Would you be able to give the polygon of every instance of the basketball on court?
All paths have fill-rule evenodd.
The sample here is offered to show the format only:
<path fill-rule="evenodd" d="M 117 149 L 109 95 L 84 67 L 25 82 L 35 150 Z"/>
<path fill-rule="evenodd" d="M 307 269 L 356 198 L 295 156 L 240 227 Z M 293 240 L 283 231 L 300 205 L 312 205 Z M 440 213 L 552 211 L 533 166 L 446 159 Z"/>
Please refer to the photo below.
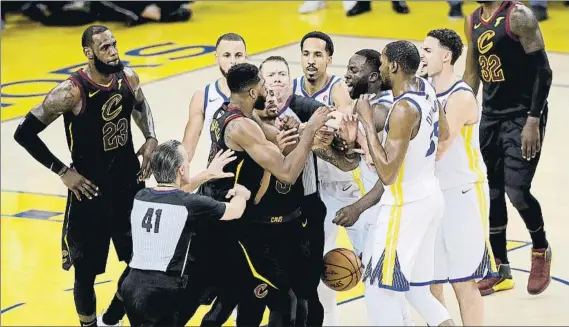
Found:
<path fill-rule="evenodd" d="M 328 252 L 324 257 L 324 271 L 321 278 L 324 284 L 333 290 L 341 292 L 350 290 L 358 284 L 363 274 L 363 267 L 360 258 L 351 250 L 344 248 L 337 248 Z"/>

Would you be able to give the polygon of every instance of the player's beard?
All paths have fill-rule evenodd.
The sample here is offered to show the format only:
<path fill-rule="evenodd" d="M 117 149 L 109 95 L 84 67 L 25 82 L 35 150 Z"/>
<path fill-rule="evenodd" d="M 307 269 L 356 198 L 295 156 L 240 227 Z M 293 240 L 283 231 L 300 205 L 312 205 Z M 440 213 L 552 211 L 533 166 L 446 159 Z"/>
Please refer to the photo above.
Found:
<path fill-rule="evenodd" d="M 107 75 L 117 73 L 123 70 L 124 66 L 123 62 L 119 59 L 118 63 L 114 65 L 108 64 L 107 64 L 102 61 L 95 55 L 94 56 L 94 64 L 96 69 L 99 73 Z"/>
<path fill-rule="evenodd" d="M 220 71 L 224 77 L 225 78 L 227 78 L 227 72 L 223 70 L 223 69 L 220 65 L 219 67 Z"/>
<path fill-rule="evenodd" d="M 381 79 L 380 88 L 381 92 L 382 91 L 392 90 L 392 84 L 390 80 L 386 79 Z"/>
<path fill-rule="evenodd" d="M 357 83 L 352 85 L 352 89 L 350 93 L 351 98 L 353 99 L 357 99 L 362 95 L 368 93 L 368 89 L 369 89 L 368 85 L 366 81 L 362 79 L 357 82 Z"/>
<path fill-rule="evenodd" d="M 258 96 L 253 106 L 253 108 L 259 110 L 263 110 L 265 107 L 266 97 L 262 96 Z"/>

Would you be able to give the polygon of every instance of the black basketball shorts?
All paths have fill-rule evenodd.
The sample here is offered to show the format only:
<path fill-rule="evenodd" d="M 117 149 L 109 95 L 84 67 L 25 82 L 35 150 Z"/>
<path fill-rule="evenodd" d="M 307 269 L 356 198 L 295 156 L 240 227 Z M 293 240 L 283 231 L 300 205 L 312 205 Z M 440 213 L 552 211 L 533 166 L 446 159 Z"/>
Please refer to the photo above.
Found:
<path fill-rule="evenodd" d="M 537 153 L 536 157 L 528 161 L 522 157 L 521 144 L 521 139 L 522 131 L 527 120 L 527 116 L 504 119 L 498 119 L 482 115 L 480 126 L 480 146 L 482 155 L 487 168 L 488 179 L 490 188 L 504 191 L 505 187 L 522 188 L 530 188 L 541 155 L 541 151 Z M 547 120 L 547 109 L 545 109 L 540 121 L 540 127 L 542 146 L 544 137 Z"/>
<path fill-rule="evenodd" d="M 134 183 L 131 185 L 120 188 L 116 188 L 111 192 L 104 192 L 100 195 L 90 200 L 84 197 L 79 201 L 70 190 L 68 194 L 62 234 L 62 265 L 64 270 L 69 270 L 72 265 L 77 269 L 85 269 L 85 272 L 93 274 L 101 274 L 105 272 L 111 238 L 119 260 L 129 262 L 132 256 L 132 239 L 130 223 L 130 214 L 135 196 L 138 191 L 144 188 L 144 183 Z"/>

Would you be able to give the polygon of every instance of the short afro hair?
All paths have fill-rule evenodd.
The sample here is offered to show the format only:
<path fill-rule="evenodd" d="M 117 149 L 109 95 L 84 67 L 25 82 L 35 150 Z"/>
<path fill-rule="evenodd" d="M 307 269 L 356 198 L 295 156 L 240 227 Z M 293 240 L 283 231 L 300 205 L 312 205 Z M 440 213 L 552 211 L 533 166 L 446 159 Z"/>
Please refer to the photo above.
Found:
<path fill-rule="evenodd" d="M 306 34 L 302 39 L 300 44 L 301 48 L 301 52 L 303 50 L 303 46 L 306 39 L 312 38 L 316 38 L 324 41 L 326 45 L 325 46 L 325 50 L 329 56 L 333 56 L 334 52 L 334 45 L 332 39 L 326 34 L 322 32 L 318 31 L 314 31 Z"/>
<path fill-rule="evenodd" d="M 246 49 L 246 43 L 244 39 L 241 35 L 234 33 L 227 33 L 222 35 L 217 39 L 216 44 L 216 50 L 222 40 L 223 41 L 239 41 L 243 43 Z"/>
<path fill-rule="evenodd" d="M 365 64 L 369 66 L 372 72 L 379 72 L 379 70 L 381 63 L 381 55 L 378 51 L 371 49 L 363 49 L 358 51 L 354 54 L 362 56 L 366 58 Z"/>
<path fill-rule="evenodd" d="M 453 30 L 445 28 L 438 29 L 432 30 L 426 36 L 438 39 L 440 46 L 445 48 L 450 51 L 451 51 L 452 55 L 451 63 L 453 66 L 461 55 L 463 50 L 463 43 L 459 35 Z"/>
<path fill-rule="evenodd" d="M 284 63 L 287 68 L 288 72 L 290 73 L 289 65 L 285 58 L 281 56 L 271 56 L 267 58 L 260 64 L 259 70 L 262 70 L 264 64 L 267 62 L 273 61 L 280 62 Z"/>
<path fill-rule="evenodd" d="M 233 93 L 241 93 L 246 92 L 261 81 L 259 74 L 259 69 L 255 65 L 248 63 L 241 63 L 233 66 L 229 69 L 226 77 L 228 86 L 232 94 Z"/>
<path fill-rule="evenodd" d="M 420 55 L 418 50 L 416 46 L 412 43 L 408 41 L 404 40 L 399 40 L 387 44 L 384 50 L 385 54 L 387 58 L 390 62 L 396 62 L 401 68 L 404 73 L 408 75 L 415 75 L 418 68 L 420 64 Z"/>
<path fill-rule="evenodd" d="M 85 29 L 82 35 L 81 42 L 83 48 L 92 46 L 93 42 L 93 35 L 99 34 L 109 30 L 106 26 L 100 25 L 91 25 Z"/>

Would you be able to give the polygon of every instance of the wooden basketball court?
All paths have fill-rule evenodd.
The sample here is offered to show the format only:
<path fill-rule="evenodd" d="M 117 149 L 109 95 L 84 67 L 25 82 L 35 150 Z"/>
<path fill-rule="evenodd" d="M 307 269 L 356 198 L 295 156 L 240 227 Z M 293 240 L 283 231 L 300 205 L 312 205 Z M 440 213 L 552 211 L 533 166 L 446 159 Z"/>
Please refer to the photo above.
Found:
<path fill-rule="evenodd" d="M 224 32 L 237 32 L 245 37 L 251 62 L 258 64 L 269 55 L 281 55 L 289 61 L 293 78 L 301 74 L 299 39 L 307 32 L 319 29 L 332 35 L 336 50 L 329 72 L 343 76 L 349 57 L 361 48 L 381 49 L 393 39 L 406 39 L 421 42 L 430 29 L 443 27 L 454 28 L 462 34 L 462 21 L 449 21 L 446 17 L 448 9 L 446 2 L 410 2 L 411 14 L 406 16 L 394 15 L 388 2 L 373 2 L 373 13 L 354 18 L 345 18 L 339 2 L 330 3 L 327 9 L 315 14 L 301 16 L 297 14 L 298 2 L 199 2 L 193 5 L 194 17 L 191 22 L 166 25 L 146 25 L 130 29 L 118 24 L 109 25 L 118 40 L 121 58 L 136 69 L 144 85 L 144 91 L 152 108 L 159 140 L 176 139 L 181 140 L 188 115 L 188 105 L 193 91 L 217 79 L 220 73 L 214 62 L 213 54 L 216 38 Z M 61 270 L 60 239 L 66 191 L 59 178 L 37 163 L 13 140 L 13 134 L 21 117 L 53 87 L 85 62 L 79 43 L 83 28 L 47 28 L 9 16 L 7 28 L 2 34 L 1 165 L 1 318 L 2 326 L 77 325 L 72 293 L 73 273 Z M 569 83 L 569 9 L 552 3 L 550 19 L 541 25 L 554 74 L 549 100 L 550 114 L 541 162 L 534 183 L 533 191 L 542 204 L 547 232 L 554 254 L 552 273 L 554 279 L 547 291 L 538 296 L 527 295 L 526 288 L 530 259 L 530 238 L 516 211 L 509 205 L 510 222 L 508 232 L 511 265 L 517 286 L 512 290 L 484 298 L 487 325 L 569 325 L 569 311 L 566 304 L 569 299 L 569 223 L 567 219 L 567 198 L 563 195 L 569 182 L 567 134 L 564 130 L 569 119 L 568 101 Z M 362 325 L 366 323 L 362 285 L 339 295 L 340 320 L 343 325 Z M 98 314 L 108 305 L 116 289 L 116 281 L 124 268 L 111 253 L 106 273 L 97 278 Z M 40 135 L 55 154 L 65 162 L 71 160 L 65 142 L 62 120 L 58 120 Z M 191 166 L 195 173 L 204 168 L 208 149 L 203 141 Z M 458 308 L 448 288 L 447 303 L 455 322 L 460 323 Z M 190 324 L 198 324 L 207 308 L 201 308 Z M 338 246 L 351 247 L 343 232 L 338 239 Z M 464 68 L 464 57 L 458 61 L 456 72 L 461 75 Z M 135 146 L 142 145 L 142 135 L 135 130 Z M 463 10 L 469 14 L 477 5 L 468 3 Z M 425 325 L 416 314 L 416 325 Z"/>

